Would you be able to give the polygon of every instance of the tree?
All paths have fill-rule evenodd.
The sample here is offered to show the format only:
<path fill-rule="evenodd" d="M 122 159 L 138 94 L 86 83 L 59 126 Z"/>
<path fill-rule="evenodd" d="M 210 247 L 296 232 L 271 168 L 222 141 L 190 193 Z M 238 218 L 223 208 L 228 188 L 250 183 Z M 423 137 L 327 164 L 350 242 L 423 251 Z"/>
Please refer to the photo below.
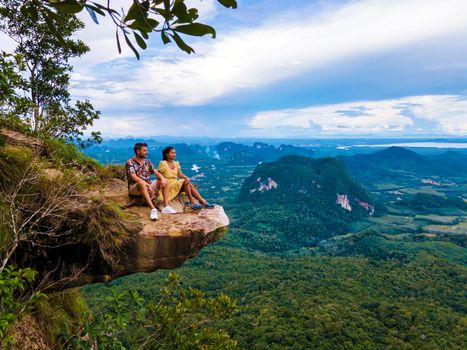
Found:
<path fill-rule="evenodd" d="M 59 28 L 65 18 L 58 15 L 60 13 L 76 14 L 86 9 L 94 22 L 98 25 L 98 19 L 97 15 L 110 17 L 116 26 L 116 39 L 119 52 L 121 52 L 120 35 L 124 37 L 126 43 L 133 51 L 139 60 L 139 53 L 130 39 L 131 31 L 137 44 L 141 49 L 146 49 L 149 33 L 156 32 L 160 34 L 162 42 L 166 44 L 173 42 L 181 49 L 189 54 L 195 51 L 181 38 L 180 33 L 192 36 L 202 36 L 210 34 L 214 38 L 216 34 L 214 27 L 196 21 L 199 17 L 197 8 L 188 8 L 183 0 L 128 0 L 129 6 L 119 12 L 111 6 L 111 1 L 67 0 L 21 0 L 22 4 L 21 9 L 22 14 L 36 19 L 41 13 L 51 31 L 60 39 L 62 35 Z M 237 5 L 237 0 L 217 0 L 223 7 L 235 9 Z"/>
<path fill-rule="evenodd" d="M 85 322 L 79 334 L 63 334 L 64 341 L 63 349 L 90 348 L 96 347 L 110 349 L 179 349 L 234 350 L 239 349 L 237 342 L 223 329 L 216 326 L 216 322 L 229 320 L 238 309 L 236 301 L 223 293 L 214 297 L 207 297 L 202 291 L 192 288 L 183 288 L 179 274 L 170 273 L 166 282 L 160 291 L 160 297 L 156 300 L 146 300 L 135 290 L 127 290 L 123 292 L 119 292 L 114 288 L 111 295 L 106 298 L 108 309 L 93 315 L 90 321 Z"/>
<path fill-rule="evenodd" d="M 0 127 L 8 127 L 25 131 L 28 126 L 11 111 L 15 110 L 17 112 L 25 111 L 29 107 L 29 103 L 27 99 L 19 95 L 17 90 L 24 86 L 25 81 L 21 74 L 25 71 L 25 64 L 21 55 L 17 54 L 9 54 L 1 50 L 0 55 Z"/>
<path fill-rule="evenodd" d="M 56 16 L 62 18 L 62 22 L 57 22 L 56 28 L 61 34 L 60 39 L 51 33 L 46 19 L 40 11 L 34 16 L 30 16 L 21 11 L 23 0 L 0 0 L 0 29 L 9 35 L 18 44 L 14 52 L 24 59 L 24 64 L 26 79 L 16 79 L 17 86 L 22 90 L 28 102 L 28 108 L 24 108 L 25 104 L 12 103 L 10 112 L 26 120 L 35 134 L 61 138 L 71 141 L 76 141 L 82 146 L 101 140 L 100 133 L 94 131 L 89 139 L 83 140 L 84 130 L 99 118 L 100 112 L 95 110 L 89 101 L 77 101 L 73 106 L 69 91 L 71 66 L 68 61 L 74 57 L 79 57 L 90 50 L 83 41 L 73 39 L 72 35 L 78 30 L 84 27 L 84 23 L 72 14 L 61 13 Z M 9 67 L 10 73 L 13 68 Z M 10 60 L 10 65 L 14 62 Z"/>
<path fill-rule="evenodd" d="M 35 278 L 37 273 L 33 270 L 29 268 L 21 269 L 16 269 L 11 265 L 0 270 L 0 348 L 7 346 L 11 346 L 14 340 L 12 335 L 8 332 L 10 326 L 22 316 L 25 312 L 30 310 L 35 303 L 43 299 L 45 295 L 39 291 L 30 291 L 31 285 Z"/>
<path fill-rule="evenodd" d="M 6 53 L 3 50 L 0 54 L 0 108 L 4 108 L 5 105 L 10 105 L 16 102 L 15 97 L 18 97 L 14 89 L 22 84 L 23 80 L 20 73 L 25 69 L 22 59 L 20 55 L 15 55 Z"/>

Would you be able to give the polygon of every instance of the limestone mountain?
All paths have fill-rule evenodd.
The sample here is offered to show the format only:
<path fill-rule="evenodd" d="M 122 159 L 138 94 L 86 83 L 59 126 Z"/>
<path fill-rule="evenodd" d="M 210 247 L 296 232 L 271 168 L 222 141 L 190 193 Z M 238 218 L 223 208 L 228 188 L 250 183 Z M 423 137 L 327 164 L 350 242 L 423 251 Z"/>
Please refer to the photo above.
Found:
<path fill-rule="evenodd" d="M 289 155 L 294 155 L 311 156 L 313 152 L 307 149 L 290 145 L 281 145 L 277 147 L 276 146 L 260 142 L 255 142 L 252 146 L 230 142 L 222 142 L 215 146 L 216 153 L 220 159 L 227 160 L 230 164 L 241 165 L 249 164 L 254 165 L 264 161 L 273 161 L 278 159 L 281 157 Z"/>
<path fill-rule="evenodd" d="M 385 209 L 348 172 L 345 166 L 339 159 L 331 157 L 315 159 L 299 156 L 287 156 L 275 161 L 258 165 L 252 175 L 244 182 L 240 192 L 239 205 L 235 211 L 235 227 L 240 227 L 240 233 L 248 245 L 254 248 L 266 251 L 280 251 L 315 245 L 322 239 L 346 233 L 350 223 L 363 217 L 381 214 Z"/>

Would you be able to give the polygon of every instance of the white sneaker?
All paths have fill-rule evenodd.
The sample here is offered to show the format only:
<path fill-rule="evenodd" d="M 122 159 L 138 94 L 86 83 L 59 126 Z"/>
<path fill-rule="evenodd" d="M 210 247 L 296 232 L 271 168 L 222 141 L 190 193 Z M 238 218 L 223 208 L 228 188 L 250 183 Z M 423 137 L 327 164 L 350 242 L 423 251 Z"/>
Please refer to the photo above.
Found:
<path fill-rule="evenodd" d="M 158 219 L 158 215 L 157 210 L 156 208 L 152 209 L 151 210 L 150 215 L 150 219 L 152 220 L 156 220 Z"/>
<path fill-rule="evenodd" d="M 177 211 L 168 205 L 169 206 L 165 206 L 167 207 L 162 208 L 161 213 L 166 214 L 173 214 L 177 213 Z"/>

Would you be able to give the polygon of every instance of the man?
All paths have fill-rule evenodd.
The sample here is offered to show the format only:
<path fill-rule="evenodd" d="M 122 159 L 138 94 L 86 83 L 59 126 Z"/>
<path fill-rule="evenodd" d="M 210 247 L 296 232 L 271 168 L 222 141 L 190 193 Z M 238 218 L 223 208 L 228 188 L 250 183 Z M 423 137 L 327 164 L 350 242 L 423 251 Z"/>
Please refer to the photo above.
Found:
<path fill-rule="evenodd" d="M 148 152 L 147 143 L 135 143 L 134 150 L 135 156 L 127 161 L 125 165 L 126 173 L 128 184 L 128 190 L 130 195 L 140 196 L 143 195 L 147 203 L 151 207 L 150 216 L 150 220 L 156 220 L 158 217 L 157 210 L 152 201 L 155 196 L 156 191 L 158 191 L 161 186 L 164 188 L 168 186 L 168 182 L 164 177 L 164 176 L 157 171 L 152 163 L 147 158 Z M 151 181 L 150 176 L 152 173 L 159 179 L 157 180 Z"/>

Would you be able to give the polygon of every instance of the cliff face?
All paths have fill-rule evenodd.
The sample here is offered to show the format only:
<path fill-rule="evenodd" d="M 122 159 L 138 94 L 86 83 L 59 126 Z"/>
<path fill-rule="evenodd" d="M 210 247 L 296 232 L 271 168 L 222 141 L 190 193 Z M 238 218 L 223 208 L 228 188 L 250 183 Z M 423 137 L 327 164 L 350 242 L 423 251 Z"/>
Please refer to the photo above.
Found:
<path fill-rule="evenodd" d="M 179 196 L 170 204 L 178 210 L 177 214 L 159 214 L 159 221 L 149 220 L 149 206 L 130 200 L 121 167 L 105 167 L 86 157 L 74 148 L 53 141 L 39 140 L 10 130 L 0 129 L 0 165 L 0 184 L 5 198 L 12 198 L 10 194 L 14 192 L 18 196 L 10 202 L 0 201 L 0 209 L 9 208 L 4 212 L 15 212 L 26 222 L 28 238 L 21 241 L 11 261 L 21 267 L 32 267 L 39 271 L 39 275 L 47 278 L 51 289 L 74 287 L 96 282 L 109 281 L 118 277 L 138 272 L 149 272 L 160 268 L 169 269 L 176 268 L 189 258 L 196 256 L 203 247 L 218 240 L 226 231 L 229 221 L 222 207 L 216 206 L 212 209 L 203 209 L 196 211 L 184 206 L 186 198 Z M 33 179 L 20 182 L 29 175 Z M 8 227 L 8 217 L 4 217 L 6 227 Z M 17 189 L 17 184 L 22 184 L 23 188 Z M 36 216 L 28 220 L 28 215 Z"/>
<path fill-rule="evenodd" d="M 117 277 L 137 272 L 149 272 L 160 268 L 169 269 L 176 268 L 188 259 L 197 255 L 202 248 L 220 239 L 226 231 L 229 224 L 229 219 L 220 205 L 210 209 L 193 210 L 184 206 L 185 198 L 180 196 L 171 202 L 171 206 L 177 209 L 177 214 L 159 214 L 159 218 L 156 222 L 149 219 L 149 208 L 141 203 L 133 201 L 128 197 L 126 181 L 113 179 L 106 186 L 98 189 L 99 195 L 120 204 L 129 213 L 135 215 L 142 228 L 132 237 L 132 241 L 121 251 L 117 263 L 120 267 L 109 272 L 99 271 L 90 272 L 84 271 L 72 285 L 81 285 L 96 282 L 109 281 Z"/>

